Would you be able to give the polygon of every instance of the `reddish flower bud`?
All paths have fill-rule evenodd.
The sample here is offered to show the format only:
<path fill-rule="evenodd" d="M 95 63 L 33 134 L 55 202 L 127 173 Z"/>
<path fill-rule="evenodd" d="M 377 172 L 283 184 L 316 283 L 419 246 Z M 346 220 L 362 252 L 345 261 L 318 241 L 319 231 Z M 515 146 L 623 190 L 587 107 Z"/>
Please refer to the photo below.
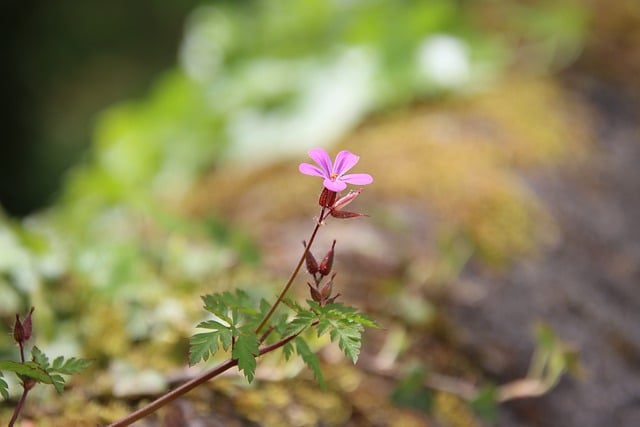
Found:
<path fill-rule="evenodd" d="M 307 271 L 312 275 L 315 275 L 318 271 L 318 265 L 316 260 L 312 253 L 308 249 L 306 252 L 305 258 Z M 306 241 L 302 241 L 305 248 L 306 250 L 307 244 L 306 246 Z"/>
<path fill-rule="evenodd" d="M 322 192 L 319 199 L 319 205 L 326 208 L 331 208 L 334 203 L 335 203 L 337 197 L 337 193 L 333 191 L 323 188 Z"/>
<path fill-rule="evenodd" d="M 34 308 L 32 307 L 28 314 L 25 318 L 24 322 L 21 322 L 18 314 L 16 314 L 16 321 L 14 327 L 13 334 L 14 340 L 18 343 L 22 343 L 30 339 L 32 332 L 32 315 Z"/>
<path fill-rule="evenodd" d="M 34 310 L 34 307 L 31 307 L 31 308 L 23 323 L 23 327 L 25 336 L 24 341 L 29 340 L 32 334 L 32 314 Z"/>
<path fill-rule="evenodd" d="M 331 271 L 333 263 L 334 254 L 334 250 L 336 242 L 334 239 L 332 246 L 323 259 L 318 269 L 319 273 L 323 276 L 327 276 Z"/>
<path fill-rule="evenodd" d="M 19 314 L 16 314 L 16 320 L 13 331 L 13 336 L 16 343 L 21 343 L 25 341 L 25 333 L 24 328 L 19 318 Z"/>
<path fill-rule="evenodd" d="M 334 273 L 331 278 L 328 282 L 324 284 L 320 291 L 320 295 L 322 299 L 322 301 L 327 301 L 331 296 L 333 285 L 333 280 L 336 274 L 337 273 Z"/>
<path fill-rule="evenodd" d="M 309 286 L 311 296 L 314 302 L 315 301 L 321 303 L 322 299 L 322 297 L 319 291 L 313 286 L 309 283 L 306 284 Z"/>

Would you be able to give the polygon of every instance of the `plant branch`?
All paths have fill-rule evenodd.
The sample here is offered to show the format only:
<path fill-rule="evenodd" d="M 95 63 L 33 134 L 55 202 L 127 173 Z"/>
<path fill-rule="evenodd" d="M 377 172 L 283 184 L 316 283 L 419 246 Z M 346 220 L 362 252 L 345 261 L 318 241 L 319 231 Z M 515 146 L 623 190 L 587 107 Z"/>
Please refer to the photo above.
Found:
<path fill-rule="evenodd" d="M 274 303 L 269 311 L 256 329 L 256 334 L 258 334 L 266 324 L 275 311 L 277 307 L 284 297 L 291 286 L 301 267 L 305 260 L 306 256 L 310 249 L 323 220 L 326 208 L 323 206 L 320 212 L 319 219 L 316 223 L 304 251 L 291 275 Z"/>
<path fill-rule="evenodd" d="M 108 427 L 125 427 L 143 418 L 202 384 L 230 369 L 238 364 L 238 359 L 228 359 L 209 371 L 192 379 L 141 408 L 128 415 L 124 418 L 109 425 Z M 264 347 L 259 350 L 259 357 L 282 347 L 300 334 L 295 334 Z"/>
<path fill-rule="evenodd" d="M 15 408 L 11 419 L 9 422 L 8 427 L 13 427 L 14 423 L 16 422 L 19 415 L 23 407 L 27 397 L 27 395 L 30 389 L 24 384 L 23 385 L 23 392 L 19 401 Z"/>

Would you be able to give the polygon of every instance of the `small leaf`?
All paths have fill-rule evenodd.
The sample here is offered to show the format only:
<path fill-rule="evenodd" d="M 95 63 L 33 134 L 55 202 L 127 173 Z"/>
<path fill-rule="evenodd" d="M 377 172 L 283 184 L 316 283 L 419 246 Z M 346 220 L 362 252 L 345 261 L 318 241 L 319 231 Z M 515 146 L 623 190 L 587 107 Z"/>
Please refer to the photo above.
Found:
<path fill-rule="evenodd" d="M 339 348 L 343 351 L 343 353 L 351 359 L 354 364 L 356 363 L 360 352 L 361 344 L 361 330 L 345 325 L 340 325 L 331 330 L 330 335 L 332 341 L 338 341 Z"/>
<path fill-rule="evenodd" d="M 54 360 L 53 364 L 49 370 L 48 368 L 48 372 L 52 373 L 53 372 L 69 375 L 78 373 L 83 370 L 87 368 L 93 361 L 86 359 L 80 359 L 73 357 L 66 360 L 61 356 Z"/>
<path fill-rule="evenodd" d="M 3 375 L 1 371 L 0 373 L 0 394 L 5 400 L 9 398 L 8 388 L 8 384 L 6 382 L 3 378 Z"/>
<path fill-rule="evenodd" d="M 286 361 L 288 361 L 290 359 L 294 352 L 294 348 L 290 341 L 288 343 L 283 346 L 283 353 Z"/>
<path fill-rule="evenodd" d="M 299 336 L 295 338 L 296 350 L 301 357 L 305 363 L 311 370 L 313 372 L 314 376 L 322 388 L 325 390 L 326 386 L 317 355 L 311 350 L 306 342 L 303 338 Z"/>
<path fill-rule="evenodd" d="M 189 359 L 189 365 L 192 366 L 201 361 L 207 361 L 210 356 L 214 355 L 218 350 L 219 344 L 219 334 L 216 332 L 209 332 L 205 333 L 196 334 L 190 338 Z"/>
<path fill-rule="evenodd" d="M 311 311 L 307 310 L 304 310 L 297 315 L 288 325 L 286 331 L 286 335 L 295 335 L 300 333 L 313 324 L 313 322 L 317 320 L 317 315 Z"/>
<path fill-rule="evenodd" d="M 44 369 L 47 369 L 49 366 L 49 361 L 47 356 L 36 346 L 34 346 L 31 351 L 33 361 L 34 361 L 40 366 Z"/>
<path fill-rule="evenodd" d="M 14 372 L 19 375 L 28 377 L 38 382 L 52 385 L 53 381 L 48 373 L 36 362 L 27 362 L 23 363 L 12 361 L 8 361 L 0 361 L 0 370 Z"/>
<path fill-rule="evenodd" d="M 64 390 L 64 386 L 65 382 L 63 377 L 61 375 L 55 374 L 51 376 L 52 383 L 56 390 L 59 394 L 62 394 Z"/>
<path fill-rule="evenodd" d="M 497 421 L 498 411 L 497 389 L 493 386 L 487 386 L 478 391 L 476 395 L 470 403 L 471 408 L 486 421 L 493 422 Z"/>
<path fill-rule="evenodd" d="M 232 352 L 232 357 L 238 361 L 238 369 L 243 372 L 246 379 L 250 382 L 252 381 L 255 375 L 256 364 L 256 358 L 259 354 L 259 340 L 253 330 L 246 330 L 241 330 L 240 335 L 236 339 Z"/>

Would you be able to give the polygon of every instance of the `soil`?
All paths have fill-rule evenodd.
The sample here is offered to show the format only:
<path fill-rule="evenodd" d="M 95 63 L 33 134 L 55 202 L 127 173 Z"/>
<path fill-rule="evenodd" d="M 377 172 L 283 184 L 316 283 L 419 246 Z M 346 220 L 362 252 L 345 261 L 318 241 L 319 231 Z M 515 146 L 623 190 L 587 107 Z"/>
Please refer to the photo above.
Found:
<path fill-rule="evenodd" d="M 583 378 L 564 376 L 557 387 L 543 397 L 518 401 L 504 405 L 497 426 L 558 427 L 640 426 L 640 143 L 638 122 L 633 103 L 610 88 L 582 88 L 600 117 L 595 153 L 588 163 L 548 173 L 539 173 L 526 177 L 529 183 L 557 222 L 560 239 L 536 258 L 518 262 L 503 274 L 495 275 L 477 266 L 468 268 L 452 294 L 464 295 L 473 292 L 477 299 L 453 298 L 447 309 L 465 347 L 498 383 L 511 380 L 525 375 L 534 347 L 531 329 L 537 321 L 545 320 L 563 340 L 572 344 L 579 352 L 584 372 Z"/>

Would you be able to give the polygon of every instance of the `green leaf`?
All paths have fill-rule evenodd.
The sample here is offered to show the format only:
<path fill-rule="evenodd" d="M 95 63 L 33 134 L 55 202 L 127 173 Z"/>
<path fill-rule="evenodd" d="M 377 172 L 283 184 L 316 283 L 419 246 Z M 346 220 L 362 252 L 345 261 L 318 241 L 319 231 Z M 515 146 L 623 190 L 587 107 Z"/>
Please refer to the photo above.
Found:
<path fill-rule="evenodd" d="M 8 384 L 6 382 L 3 378 L 3 375 L 1 371 L 0 374 L 0 395 L 2 395 L 5 400 L 9 398 L 8 388 Z"/>
<path fill-rule="evenodd" d="M 298 313 L 296 317 L 288 324 L 286 331 L 286 335 L 290 336 L 299 334 L 307 328 L 311 326 L 317 319 L 317 315 L 311 311 L 305 310 Z"/>
<path fill-rule="evenodd" d="M 340 324 L 331 330 L 330 335 L 332 341 L 338 341 L 339 348 L 343 351 L 343 353 L 351 359 L 354 364 L 356 363 L 360 352 L 361 344 L 361 326 L 357 325 L 356 327 L 344 324 Z"/>
<path fill-rule="evenodd" d="M 497 420 L 498 410 L 497 389 L 493 386 L 487 386 L 478 391 L 476 395 L 470 403 L 472 409 L 485 420 L 493 423 Z"/>
<path fill-rule="evenodd" d="M 283 353 L 286 361 L 288 361 L 290 359 L 294 352 L 294 348 L 290 341 L 288 343 L 283 346 Z"/>
<path fill-rule="evenodd" d="M 255 375 L 256 364 L 256 358 L 259 354 L 259 339 L 253 331 L 253 329 L 241 329 L 240 335 L 236 339 L 232 352 L 232 357 L 238 361 L 238 369 L 243 372 L 246 379 L 250 382 L 252 381 Z"/>
<path fill-rule="evenodd" d="M 28 377 L 38 382 L 48 384 L 54 384 L 52 379 L 45 369 L 42 368 L 38 363 L 31 361 L 23 363 L 12 361 L 8 361 L 0 361 L 0 370 L 14 372 L 19 375 Z"/>
<path fill-rule="evenodd" d="M 232 342 L 232 332 L 229 327 L 218 322 L 212 320 L 199 323 L 198 328 L 210 329 L 212 331 L 193 335 L 190 340 L 189 359 L 190 367 L 201 361 L 206 361 L 211 356 L 216 355 L 221 343 L 224 350 L 228 350 Z"/>
<path fill-rule="evenodd" d="M 33 361 L 34 361 L 40 366 L 44 369 L 48 369 L 49 367 L 49 360 L 47 356 L 36 346 L 34 346 L 31 351 Z"/>
<path fill-rule="evenodd" d="M 325 389 L 326 387 L 321 369 L 317 355 L 311 350 L 306 342 L 303 338 L 299 336 L 295 338 L 296 350 L 301 357 L 305 363 L 311 370 L 313 372 L 314 376 L 322 388 Z"/>
<path fill-rule="evenodd" d="M 69 375 L 78 373 L 86 368 L 93 362 L 86 359 L 80 359 L 73 357 L 65 360 L 61 355 L 60 357 L 56 358 L 48 371 L 50 373 L 57 373 Z"/>

